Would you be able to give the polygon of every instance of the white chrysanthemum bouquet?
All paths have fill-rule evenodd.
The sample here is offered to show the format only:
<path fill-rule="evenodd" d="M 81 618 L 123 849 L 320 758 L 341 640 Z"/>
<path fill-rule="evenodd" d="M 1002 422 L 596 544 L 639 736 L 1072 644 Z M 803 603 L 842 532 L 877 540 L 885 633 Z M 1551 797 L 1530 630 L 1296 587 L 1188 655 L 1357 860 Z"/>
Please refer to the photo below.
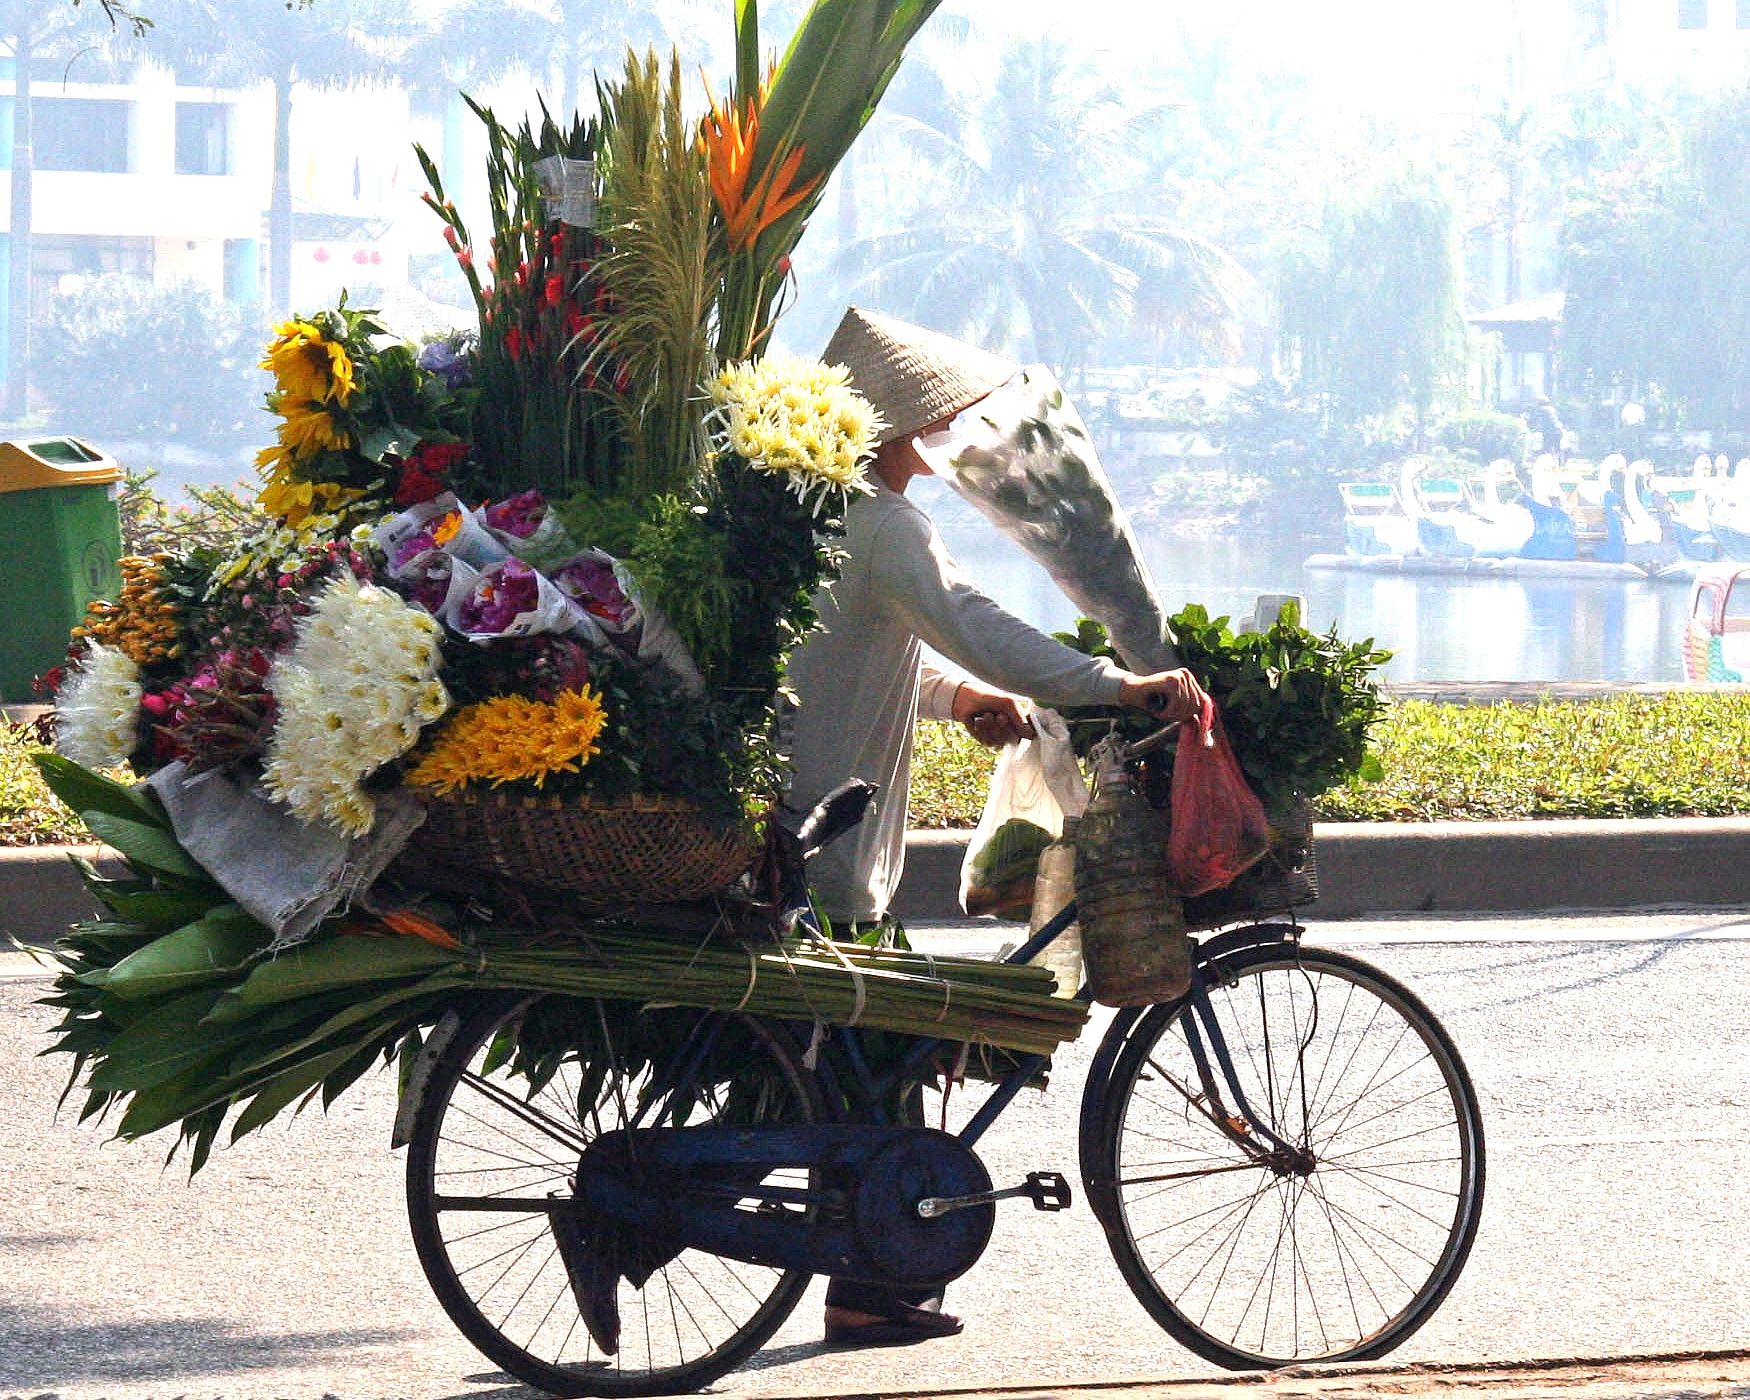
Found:
<path fill-rule="evenodd" d="M 371 829 L 375 805 L 360 781 L 415 747 L 425 726 L 439 720 L 449 708 L 449 694 L 437 676 L 441 660 L 441 625 L 428 613 L 388 590 L 342 575 L 327 586 L 300 627 L 298 642 L 275 666 L 267 678 L 278 712 L 262 776 L 266 790 L 306 821 L 324 820 L 356 836 Z"/>

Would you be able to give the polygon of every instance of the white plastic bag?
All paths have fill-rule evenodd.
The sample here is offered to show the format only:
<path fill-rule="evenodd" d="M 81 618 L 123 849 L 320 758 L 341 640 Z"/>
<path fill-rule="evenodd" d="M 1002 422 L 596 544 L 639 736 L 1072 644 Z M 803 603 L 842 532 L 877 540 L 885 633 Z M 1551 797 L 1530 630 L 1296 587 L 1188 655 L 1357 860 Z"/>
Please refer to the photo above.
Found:
<path fill-rule="evenodd" d="M 1053 710 L 1037 709 L 1031 716 L 1036 735 L 1002 749 L 981 819 L 971 838 L 961 872 L 960 897 L 962 909 L 969 915 L 987 915 L 1024 921 L 1029 917 L 1040 852 L 1062 833 L 1065 818 L 1079 818 L 1089 801 L 1087 786 L 1073 751 L 1065 721 Z"/>

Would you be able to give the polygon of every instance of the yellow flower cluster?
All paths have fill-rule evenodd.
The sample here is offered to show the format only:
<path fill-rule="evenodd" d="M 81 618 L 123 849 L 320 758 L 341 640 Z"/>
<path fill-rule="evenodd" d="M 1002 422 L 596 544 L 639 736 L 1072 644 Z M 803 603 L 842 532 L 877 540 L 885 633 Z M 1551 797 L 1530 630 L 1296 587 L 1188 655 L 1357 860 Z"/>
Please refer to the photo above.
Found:
<path fill-rule="evenodd" d="M 448 793 L 473 782 L 487 781 L 496 786 L 509 781 L 530 780 L 540 787 L 551 774 L 577 771 L 594 756 L 606 716 L 598 696 L 586 688 L 561 692 L 552 704 L 515 695 L 497 696 L 462 709 L 446 724 L 434 744 L 407 775 L 409 784 Z"/>
<path fill-rule="evenodd" d="M 306 321 L 293 320 L 282 324 L 259 366 L 273 373 L 280 395 L 293 404 L 347 404 L 355 390 L 354 367 L 344 346 L 328 339 L 320 328 Z"/>
<path fill-rule="evenodd" d="M 304 564 L 309 549 L 345 534 L 344 523 L 339 515 L 324 512 L 301 514 L 296 521 L 264 504 L 270 487 L 262 493 L 264 506 L 277 522 L 244 538 L 215 570 L 204 595 L 209 601 L 239 579 L 294 572 Z"/>
<path fill-rule="evenodd" d="M 117 601 L 93 600 L 88 606 L 84 624 L 71 630 L 73 639 L 89 637 L 93 642 L 119 650 L 141 668 L 177 656 L 179 649 L 178 607 L 165 596 L 163 565 L 171 556 L 160 554 L 149 558 L 126 556 L 117 561 L 124 583 Z"/>
<path fill-rule="evenodd" d="M 715 406 L 712 418 L 717 448 L 735 453 L 756 470 L 784 475 L 802 502 L 813 498 L 816 513 L 830 491 L 868 492 L 863 467 L 884 424 L 873 407 L 850 387 L 846 369 L 774 351 L 761 359 L 726 366 L 707 387 Z"/>
<path fill-rule="evenodd" d="M 270 397 L 270 405 L 281 417 L 276 443 L 257 454 L 257 468 L 267 482 L 258 498 L 263 510 L 295 526 L 313 513 L 336 512 L 363 493 L 332 483 L 297 480 L 294 469 L 324 453 L 350 447 L 351 436 L 330 410 L 347 406 L 356 390 L 354 365 L 344 345 L 327 338 L 318 325 L 295 320 L 280 325 L 260 364 L 275 375 L 276 388 Z"/>

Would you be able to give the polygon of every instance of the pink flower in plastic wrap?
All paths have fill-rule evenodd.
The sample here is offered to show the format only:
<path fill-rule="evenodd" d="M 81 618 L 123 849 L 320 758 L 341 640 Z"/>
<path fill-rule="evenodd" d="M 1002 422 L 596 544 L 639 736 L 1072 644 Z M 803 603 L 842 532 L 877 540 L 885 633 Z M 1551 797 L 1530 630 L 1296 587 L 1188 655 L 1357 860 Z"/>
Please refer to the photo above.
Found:
<path fill-rule="evenodd" d="M 628 623 L 633 606 L 623 591 L 610 565 L 599 559 L 583 556 L 563 566 L 553 577 L 553 582 L 569 597 L 593 616 L 616 626 L 624 626 Z"/>
<path fill-rule="evenodd" d="M 504 632 L 519 614 L 536 608 L 539 597 L 538 579 L 534 569 L 512 557 L 481 575 L 471 596 L 462 602 L 459 611 L 459 620 L 464 631 L 472 634 L 491 635 Z"/>
<path fill-rule="evenodd" d="M 411 584 L 407 594 L 409 600 L 434 616 L 440 616 L 448 596 L 453 566 L 447 556 L 440 556 L 421 569 L 416 577 L 407 581 Z"/>
<path fill-rule="evenodd" d="M 485 514 L 486 523 L 494 529 L 521 539 L 530 538 L 541 524 L 547 511 L 547 502 L 538 490 L 531 489 L 487 507 Z"/>
<path fill-rule="evenodd" d="M 437 550 L 439 546 L 432 529 L 428 527 L 409 536 L 396 546 L 390 561 L 391 571 L 398 574 L 412 560 L 424 553 Z"/>

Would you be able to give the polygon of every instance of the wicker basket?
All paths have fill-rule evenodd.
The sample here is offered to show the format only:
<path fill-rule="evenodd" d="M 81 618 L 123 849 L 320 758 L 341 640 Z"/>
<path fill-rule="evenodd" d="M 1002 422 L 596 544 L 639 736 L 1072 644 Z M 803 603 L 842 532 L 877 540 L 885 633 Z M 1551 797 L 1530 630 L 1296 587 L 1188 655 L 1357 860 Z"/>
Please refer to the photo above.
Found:
<path fill-rule="evenodd" d="M 1313 810 L 1305 799 L 1297 799 L 1286 808 L 1269 814 L 1272 842 L 1270 853 L 1224 888 L 1184 900 L 1185 923 L 1193 930 L 1214 928 L 1252 918 L 1301 908 L 1316 901 L 1319 891 L 1313 837 Z"/>
<path fill-rule="evenodd" d="M 752 866 L 762 846 L 749 827 L 717 827 L 680 799 L 638 798 L 613 806 L 488 793 L 425 796 L 427 819 L 412 843 L 414 864 L 433 871 L 461 869 L 591 898 L 666 903 L 695 899 L 730 885 Z"/>

